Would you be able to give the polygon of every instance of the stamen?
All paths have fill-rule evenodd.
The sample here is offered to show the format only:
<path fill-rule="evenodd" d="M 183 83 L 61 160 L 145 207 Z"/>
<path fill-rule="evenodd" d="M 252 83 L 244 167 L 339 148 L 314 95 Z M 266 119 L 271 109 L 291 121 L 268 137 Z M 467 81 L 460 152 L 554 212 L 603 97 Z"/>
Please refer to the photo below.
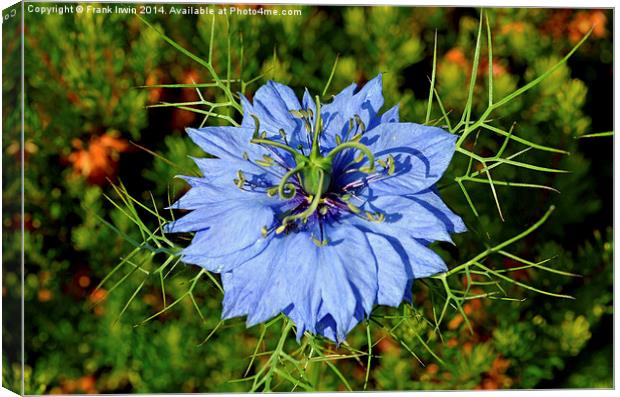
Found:
<path fill-rule="evenodd" d="M 385 220 L 385 216 L 383 213 L 377 212 L 374 213 L 366 211 L 365 214 L 368 220 L 372 222 L 376 222 L 380 223 L 384 221 Z"/>
<path fill-rule="evenodd" d="M 278 192 L 279 186 L 274 186 L 268 189 L 267 188 L 267 193 L 268 197 L 272 197 L 276 195 Z"/>
<path fill-rule="evenodd" d="M 356 123 L 357 124 L 359 129 L 361 129 L 361 130 L 363 134 L 366 130 L 366 126 L 365 125 L 359 116 L 360 115 L 356 115 L 358 114 L 354 115 L 354 116 Z"/>
<path fill-rule="evenodd" d="M 256 160 L 256 163 L 264 167 L 270 167 L 274 165 L 274 161 L 273 158 L 268 155 L 263 155 L 263 159 L 261 160 Z"/>
<path fill-rule="evenodd" d="M 307 113 L 302 110 L 289 110 L 289 111 L 294 117 L 298 118 L 303 119 L 307 117 Z"/>
<path fill-rule="evenodd" d="M 289 146 L 288 139 L 287 141 L 287 136 L 286 132 L 282 129 L 279 129 L 279 133 L 286 145 Z"/>
<path fill-rule="evenodd" d="M 394 157 L 390 154 L 391 155 L 388 155 L 387 161 L 388 175 L 393 175 L 395 171 L 395 161 Z"/>
<path fill-rule="evenodd" d="M 245 176 L 241 170 L 238 170 L 237 173 L 237 179 L 236 177 L 233 181 L 238 188 L 242 189 L 246 181 L 246 180 Z"/>
<path fill-rule="evenodd" d="M 355 142 L 359 142 L 361 139 L 363 135 L 362 133 L 359 133 L 355 135 L 350 139 L 350 141 Z"/>
<path fill-rule="evenodd" d="M 259 136 L 260 122 L 258 116 L 255 114 L 251 114 L 251 117 L 254 119 L 255 123 L 255 129 L 252 137 L 255 138 Z"/>
<path fill-rule="evenodd" d="M 342 138 L 343 142 L 344 141 L 348 140 L 349 136 L 349 135 L 355 128 L 355 121 L 354 123 L 353 119 L 349 119 L 349 127 Z M 339 145 L 341 144 L 339 143 L 338 143 Z"/>
<path fill-rule="evenodd" d="M 349 210 L 355 214 L 359 214 L 362 210 L 358 207 L 350 203 L 347 203 L 347 206 Z"/>
<path fill-rule="evenodd" d="M 328 239 L 326 239 L 320 240 L 314 237 L 312 237 L 312 240 L 315 245 L 319 247 L 322 247 L 328 244 L 329 243 Z"/>

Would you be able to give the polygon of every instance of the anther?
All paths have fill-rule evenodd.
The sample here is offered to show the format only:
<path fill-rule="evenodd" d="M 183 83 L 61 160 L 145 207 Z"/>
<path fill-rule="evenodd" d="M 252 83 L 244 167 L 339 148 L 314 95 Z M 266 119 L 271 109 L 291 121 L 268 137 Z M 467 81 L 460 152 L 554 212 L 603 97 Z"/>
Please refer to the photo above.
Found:
<path fill-rule="evenodd" d="M 233 180 L 236 186 L 241 189 L 244 185 L 246 181 L 246 180 L 245 176 L 241 170 L 238 170 L 237 173 L 237 178 L 236 178 Z"/>
<path fill-rule="evenodd" d="M 288 146 L 287 134 L 286 133 L 283 129 L 279 129 L 279 131 L 278 131 L 282 139 L 283 139 L 287 146 Z"/>
<path fill-rule="evenodd" d="M 362 210 L 358 207 L 350 203 L 347 203 L 347 206 L 349 210 L 355 214 L 359 214 L 361 211 Z"/>
<path fill-rule="evenodd" d="M 322 247 L 328 244 L 329 241 L 326 239 L 320 240 L 314 237 L 312 237 L 312 240 L 315 245 L 319 247 Z"/>
<path fill-rule="evenodd" d="M 260 122 L 258 116 L 255 114 L 251 114 L 251 117 L 254 119 L 255 123 L 255 129 L 253 134 L 253 138 L 254 138 L 258 137 L 259 133 L 260 126 Z"/>
<path fill-rule="evenodd" d="M 387 159 L 388 171 L 388 175 L 390 175 L 394 174 L 395 170 L 395 161 L 394 157 L 390 154 Z"/>
<path fill-rule="evenodd" d="M 263 159 L 261 160 L 256 160 L 256 163 L 262 166 L 266 167 L 270 167 L 274 165 L 274 160 L 268 155 L 263 155 Z"/>
<path fill-rule="evenodd" d="M 358 114 L 354 115 L 355 120 L 359 128 L 362 132 L 363 134 L 366 130 L 366 126 L 365 125 L 359 116 L 360 115 L 356 115 Z"/>
<path fill-rule="evenodd" d="M 271 197 L 275 196 L 278 192 L 278 186 L 274 186 L 268 189 L 267 190 L 267 194 L 270 198 Z"/>
<path fill-rule="evenodd" d="M 355 135 L 350 139 L 350 141 L 355 142 L 359 142 L 361 139 L 363 135 L 362 133 L 359 133 Z"/>
<path fill-rule="evenodd" d="M 302 119 L 306 117 L 308 115 L 302 110 L 289 110 L 289 111 L 294 117 Z"/>

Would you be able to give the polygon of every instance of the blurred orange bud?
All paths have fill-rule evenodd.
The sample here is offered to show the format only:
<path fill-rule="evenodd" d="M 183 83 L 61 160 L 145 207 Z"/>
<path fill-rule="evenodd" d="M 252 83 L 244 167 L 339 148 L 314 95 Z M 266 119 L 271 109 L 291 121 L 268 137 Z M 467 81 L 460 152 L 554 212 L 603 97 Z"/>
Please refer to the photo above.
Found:
<path fill-rule="evenodd" d="M 93 291 L 89 296 L 89 298 L 88 298 L 90 302 L 95 303 L 102 301 L 106 298 L 107 294 L 106 290 L 102 288 L 98 288 Z"/>
<path fill-rule="evenodd" d="M 69 155 L 67 159 L 72 165 L 75 173 L 86 177 L 91 184 L 101 185 L 106 182 L 106 178 L 113 178 L 116 174 L 120 153 L 127 151 L 130 147 L 126 140 L 116 137 L 111 133 L 106 133 L 101 136 L 92 136 L 86 149 L 84 143 L 79 140 L 73 140 L 72 145 L 76 150 Z"/>
<path fill-rule="evenodd" d="M 39 289 L 37 296 L 39 301 L 42 302 L 47 302 L 51 300 L 52 300 L 53 296 L 52 292 L 48 289 L 43 288 L 45 289 Z"/>
<path fill-rule="evenodd" d="M 605 36 L 607 32 L 606 28 L 607 20 L 605 13 L 601 10 L 597 10 L 587 11 L 586 10 L 577 12 L 568 26 L 568 34 L 569 40 L 573 43 L 577 43 L 586 34 L 592 29 L 592 37 L 601 38 Z"/>
<path fill-rule="evenodd" d="M 455 330 L 463 323 L 464 319 L 461 314 L 456 314 L 452 319 L 447 325 L 448 329 L 453 330 Z"/>

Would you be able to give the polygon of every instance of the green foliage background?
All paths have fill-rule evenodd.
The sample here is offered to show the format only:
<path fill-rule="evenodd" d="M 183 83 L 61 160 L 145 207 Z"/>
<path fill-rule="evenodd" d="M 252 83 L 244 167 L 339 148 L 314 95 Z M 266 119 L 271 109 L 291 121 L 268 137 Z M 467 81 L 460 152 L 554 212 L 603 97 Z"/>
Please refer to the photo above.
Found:
<path fill-rule="evenodd" d="M 191 296 L 152 321 L 135 327 L 182 295 L 196 273 L 180 264 L 163 295 L 157 281 L 146 283 L 136 297 L 131 296 L 144 279 L 140 271 L 126 272 L 121 284 L 105 294 L 122 277 L 111 278 L 99 292 L 94 289 L 132 248 L 106 221 L 136 240 L 141 234 L 122 211 L 104 198 L 116 194 L 108 178 L 143 203 L 160 210 L 186 187 L 173 176 L 197 170 L 188 156 L 202 156 L 184 134 L 183 127 L 201 125 L 204 115 L 173 107 L 146 107 L 156 104 L 201 101 L 194 88 L 140 88 L 144 85 L 211 82 L 209 72 L 174 49 L 135 15 L 27 15 L 26 51 L 25 204 L 26 393 L 200 392 L 249 390 L 250 383 L 233 381 L 258 371 L 270 356 L 252 356 L 264 328 L 245 329 L 242 319 L 219 324 L 221 294 L 207 276 L 199 279 Z M 467 166 L 467 158 L 456 157 L 440 187 L 446 202 L 464 218 L 471 231 L 455 238 L 455 246 L 436 246 L 451 266 L 475 255 L 481 246 L 470 243 L 474 235 L 483 246 L 502 242 L 537 221 L 552 203 L 557 210 L 538 231 L 517 243 L 513 252 L 535 262 L 554 257 L 547 266 L 582 276 L 570 277 L 529 269 L 516 271 L 513 277 L 537 288 L 574 296 L 574 300 L 554 298 L 507 284 L 503 286 L 515 301 L 484 299 L 464 305 L 472 330 L 458 311 L 450 308 L 440 334 L 413 314 L 394 331 L 373 327 L 373 359 L 367 389 L 385 390 L 566 387 L 612 387 L 612 137 L 579 137 L 612 129 L 612 15 L 610 10 L 487 9 L 494 44 L 494 93 L 499 99 L 535 78 L 561 59 L 595 22 L 593 33 L 576 54 L 545 81 L 492 116 L 506 131 L 515 123 L 515 136 L 571 153 L 527 152 L 528 162 L 571 171 L 566 174 L 529 173 L 519 168 L 499 167 L 493 178 L 548 185 L 562 192 L 496 187 L 505 220 L 501 220 L 487 184 L 466 185 L 480 215 L 476 218 L 453 179 Z M 338 59 L 329 91 L 334 94 L 352 82 L 362 83 L 383 71 L 385 108 L 400 103 L 401 119 L 424 123 L 437 34 L 437 92 L 449 116 L 456 120 L 465 107 L 480 11 L 461 8 L 353 7 L 285 7 L 302 9 L 302 16 L 238 16 L 230 17 L 151 15 L 144 18 L 190 51 L 207 60 L 212 24 L 215 20 L 212 64 L 222 72 L 228 64 L 247 81 L 264 76 L 241 89 L 250 96 L 265 79 L 275 79 L 296 89 L 321 93 Z M 343 350 L 327 345 L 328 365 L 315 366 L 311 374 L 316 390 L 363 389 L 367 364 L 366 357 L 336 359 Z M 10 265 L 19 259 L 18 220 L 13 216 L 20 182 L 5 177 L 3 188 L 3 299 L 14 299 L 19 278 Z M 17 94 L 12 66 L 19 47 L 5 47 L 3 89 L 5 95 Z M 486 65 L 481 65 L 474 95 L 473 116 L 484 112 L 486 104 Z M 14 134 L 3 138 L 3 170 L 18 173 Z M 414 309 L 420 313 L 430 310 L 431 289 L 416 282 Z M 3 355 L 3 385 L 15 385 L 19 374 L 15 357 Z M 362 325 L 348 337 L 349 345 L 364 351 L 367 337 Z M 5 131 L 17 130 L 19 121 L 9 107 L 2 110 Z M 494 154 L 503 141 L 481 140 L 477 152 Z M 200 89 L 205 101 L 225 101 L 218 89 Z M 275 344 L 280 334 L 271 327 L 266 332 L 263 348 Z M 512 260 L 493 257 L 494 268 L 516 267 Z M 143 255 L 144 266 L 158 266 L 163 256 Z M 4 31 L 4 43 L 18 39 L 17 31 Z M 290 383 L 272 384 L 274 390 L 291 390 Z M 439 120 L 442 112 L 435 106 L 430 119 Z M 223 114 L 238 119 L 238 114 L 225 109 Z M 226 122 L 212 117 L 208 124 Z M 295 350 L 294 340 L 285 343 Z"/>

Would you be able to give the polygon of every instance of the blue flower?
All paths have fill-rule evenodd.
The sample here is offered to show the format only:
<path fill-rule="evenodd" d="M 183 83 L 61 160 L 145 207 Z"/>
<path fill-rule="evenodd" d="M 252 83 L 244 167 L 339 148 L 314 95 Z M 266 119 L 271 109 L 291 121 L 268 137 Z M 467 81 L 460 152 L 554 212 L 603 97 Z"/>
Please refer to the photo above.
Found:
<path fill-rule="evenodd" d="M 244 117 L 240 127 L 212 127 L 186 130 L 192 140 L 214 158 L 195 158 L 204 177 L 183 177 L 192 188 L 171 207 L 193 211 L 168 225 L 167 232 L 195 232 L 192 243 L 181 252 L 183 261 L 221 274 L 224 290 L 223 319 L 246 315 L 248 327 L 284 313 L 295 322 L 298 340 L 306 330 L 339 342 L 370 313 L 374 304 L 397 306 L 404 300 L 411 300 L 411 281 L 446 271 L 446 264 L 427 246 L 433 241 L 451 241 L 450 233 L 466 231 L 463 221 L 444 204 L 434 187 L 448 165 L 455 150 L 455 136 L 437 128 L 399 121 L 398 106 L 379 115 L 383 102 L 382 79 L 380 74 L 358 91 L 354 83 L 334 97 L 331 103 L 323 104 L 306 91 L 301 103 L 289 87 L 270 81 L 257 91 L 252 103 L 241 95 Z"/>

